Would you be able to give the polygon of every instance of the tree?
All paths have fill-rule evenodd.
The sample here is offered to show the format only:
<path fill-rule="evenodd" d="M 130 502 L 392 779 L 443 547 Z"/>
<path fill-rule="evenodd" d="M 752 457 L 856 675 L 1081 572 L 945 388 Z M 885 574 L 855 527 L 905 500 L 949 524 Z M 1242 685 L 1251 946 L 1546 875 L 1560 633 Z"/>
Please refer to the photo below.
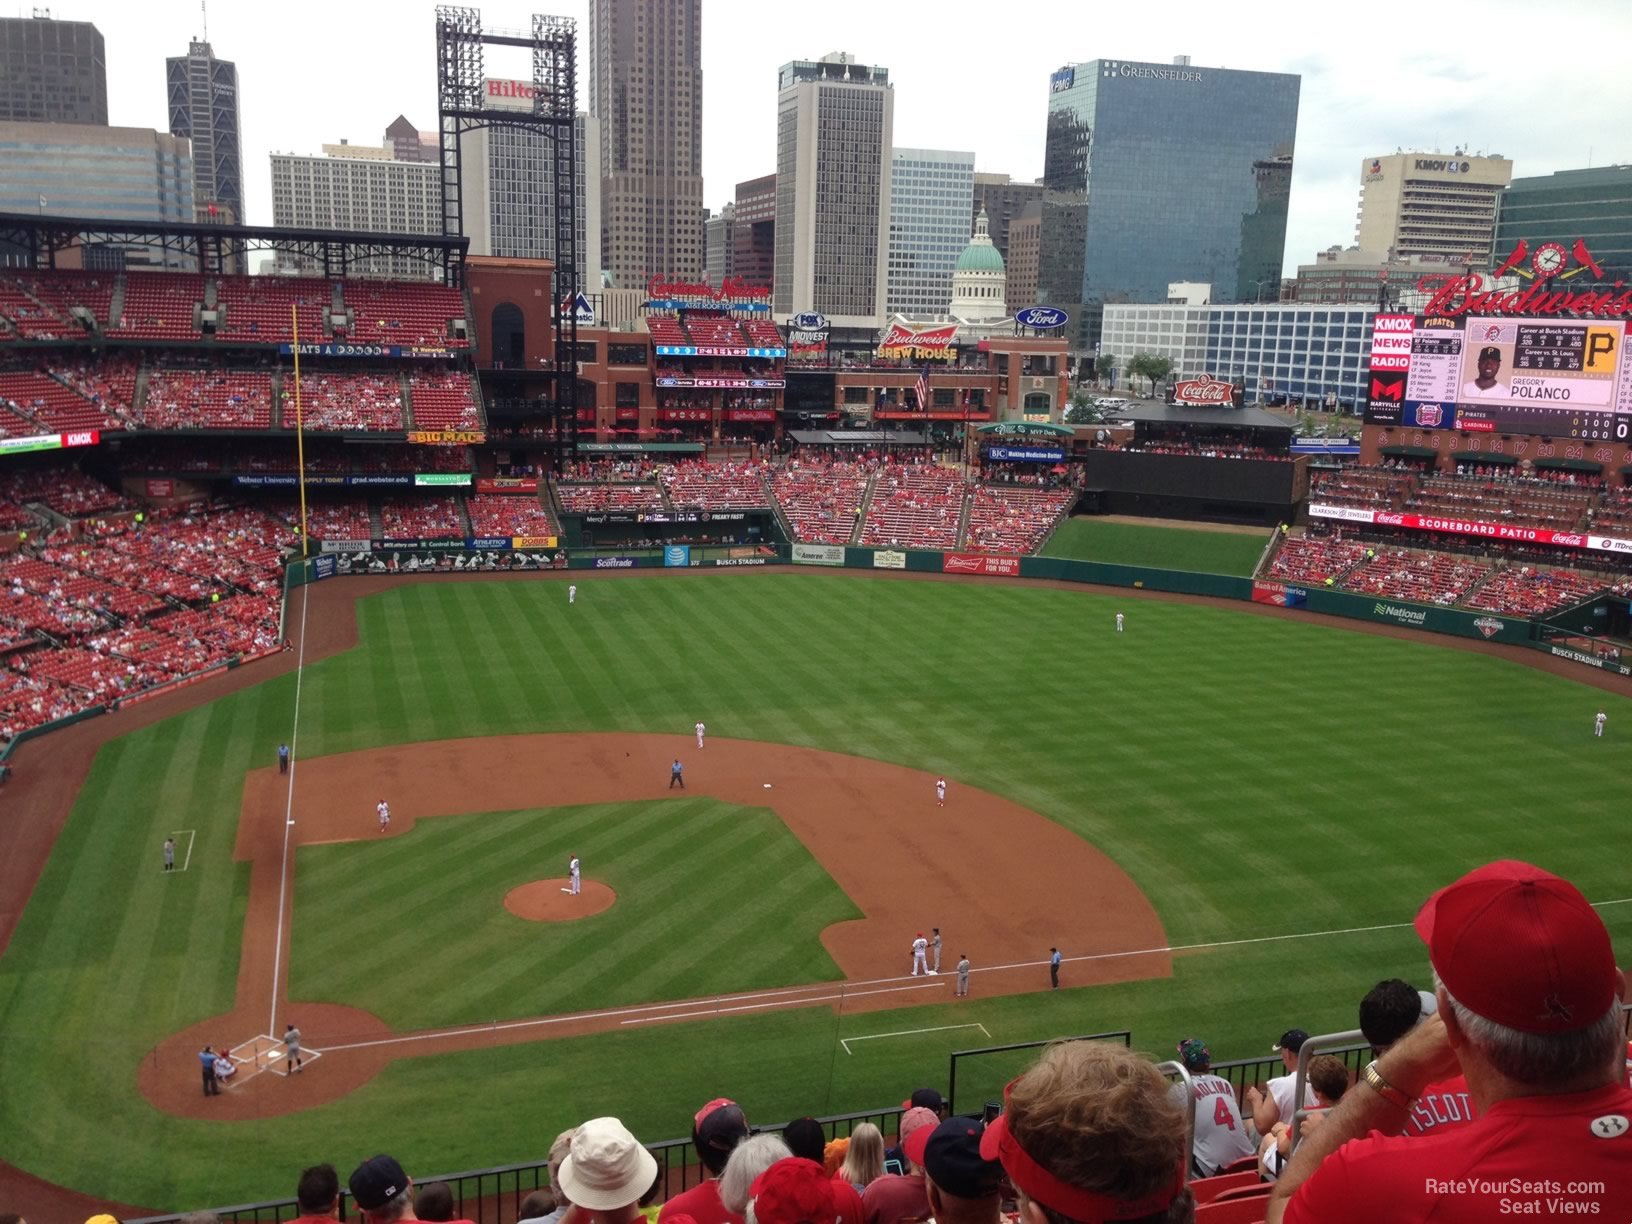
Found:
<path fill-rule="evenodd" d="M 1097 423 L 1104 418 L 1093 406 L 1091 397 L 1086 388 L 1077 387 L 1071 395 L 1070 404 L 1063 417 L 1065 424 L 1080 425 Z"/>
<path fill-rule="evenodd" d="M 1141 377 L 1150 380 L 1152 396 L 1158 383 L 1165 381 L 1172 371 L 1173 363 L 1170 357 L 1141 352 L 1125 363 L 1123 368 L 1130 377 Z"/>
<path fill-rule="evenodd" d="M 1095 358 L 1094 365 L 1095 374 L 1099 380 L 1104 381 L 1110 377 L 1112 371 L 1117 368 L 1120 360 L 1115 354 L 1107 353 L 1102 353 Z"/>

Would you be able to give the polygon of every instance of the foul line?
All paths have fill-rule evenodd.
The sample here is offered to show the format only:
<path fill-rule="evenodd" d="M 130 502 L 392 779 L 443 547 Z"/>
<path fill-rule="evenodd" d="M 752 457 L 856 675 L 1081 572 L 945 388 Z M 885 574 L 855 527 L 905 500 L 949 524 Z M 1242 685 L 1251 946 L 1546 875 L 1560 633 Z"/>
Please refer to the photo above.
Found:
<path fill-rule="evenodd" d="M 940 1026 L 893 1032 L 864 1035 L 841 1039 L 840 1043 L 848 1056 L 852 1054 L 848 1047 L 850 1042 L 923 1034 L 936 1032 L 978 1028 L 989 1041 L 992 1036 L 982 1023 L 968 1023 L 958 1025 Z"/>
<path fill-rule="evenodd" d="M 290 828 L 293 824 L 292 809 L 295 778 L 298 765 L 298 726 L 302 689 L 307 616 L 310 592 L 308 583 L 301 587 L 302 605 L 296 676 L 296 689 L 290 739 L 290 759 L 280 876 L 275 943 L 269 1006 L 270 1012 L 267 1033 L 275 1033 L 279 998 L 279 979 L 281 967 L 281 947 L 285 920 L 289 858 Z"/>
<path fill-rule="evenodd" d="M 750 1011 L 782 1006 L 794 1006 L 826 1001 L 843 1000 L 860 996 L 936 988 L 941 983 L 930 983 L 921 985 L 890 987 L 873 990 L 848 990 L 833 994 L 787 999 L 728 1007 L 717 1007 L 681 1013 L 621 1020 L 624 1025 L 692 1019 L 733 1012 Z"/>

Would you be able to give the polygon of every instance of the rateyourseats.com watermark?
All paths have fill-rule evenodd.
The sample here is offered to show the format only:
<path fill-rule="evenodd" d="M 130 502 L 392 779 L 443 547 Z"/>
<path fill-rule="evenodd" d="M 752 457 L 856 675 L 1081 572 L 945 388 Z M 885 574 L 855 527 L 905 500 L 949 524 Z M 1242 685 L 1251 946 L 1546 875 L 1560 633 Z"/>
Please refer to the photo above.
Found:
<path fill-rule="evenodd" d="M 1595 1180 L 1529 1180 L 1445 1179 L 1427 1178 L 1424 1185 L 1428 1194 L 1441 1196 L 1478 1197 L 1490 1201 L 1494 1214 L 1508 1216 L 1603 1216 L 1608 1208 L 1606 1183 Z"/>

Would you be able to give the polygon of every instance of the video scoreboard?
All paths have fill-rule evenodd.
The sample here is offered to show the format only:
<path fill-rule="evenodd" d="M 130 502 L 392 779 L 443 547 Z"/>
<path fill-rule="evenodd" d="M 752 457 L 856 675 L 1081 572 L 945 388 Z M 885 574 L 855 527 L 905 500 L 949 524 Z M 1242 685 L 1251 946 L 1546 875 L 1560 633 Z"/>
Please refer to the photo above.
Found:
<path fill-rule="evenodd" d="M 1626 441 L 1632 437 L 1632 363 L 1623 359 L 1628 341 L 1626 324 L 1618 320 L 1506 317 L 1445 318 L 1379 314 L 1374 332 L 1365 420 L 1367 424 L 1560 437 L 1591 441 Z"/>

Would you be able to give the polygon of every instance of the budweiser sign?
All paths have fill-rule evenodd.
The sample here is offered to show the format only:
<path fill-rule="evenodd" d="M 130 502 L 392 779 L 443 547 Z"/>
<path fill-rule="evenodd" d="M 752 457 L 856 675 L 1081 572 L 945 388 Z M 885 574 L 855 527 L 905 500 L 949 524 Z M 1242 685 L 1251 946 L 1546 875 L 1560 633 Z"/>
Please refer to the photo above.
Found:
<path fill-rule="evenodd" d="M 649 297 L 655 299 L 700 298 L 715 301 L 728 301 L 746 299 L 769 299 L 771 292 L 768 286 L 756 285 L 736 276 L 727 276 L 718 288 L 705 281 L 694 282 L 674 281 L 655 276 L 649 279 L 647 291 Z"/>
<path fill-rule="evenodd" d="M 1174 389 L 1174 402 L 1178 404 L 1199 405 L 1228 405 L 1233 403 L 1234 387 L 1230 382 L 1205 376 L 1198 379 L 1184 380 L 1177 382 Z"/>
<path fill-rule="evenodd" d="M 945 359 L 950 356 L 957 329 L 956 324 L 912 332 L 899 324 L 891 324 L 876 350 L 879 357 L 893 359 Z"/>

